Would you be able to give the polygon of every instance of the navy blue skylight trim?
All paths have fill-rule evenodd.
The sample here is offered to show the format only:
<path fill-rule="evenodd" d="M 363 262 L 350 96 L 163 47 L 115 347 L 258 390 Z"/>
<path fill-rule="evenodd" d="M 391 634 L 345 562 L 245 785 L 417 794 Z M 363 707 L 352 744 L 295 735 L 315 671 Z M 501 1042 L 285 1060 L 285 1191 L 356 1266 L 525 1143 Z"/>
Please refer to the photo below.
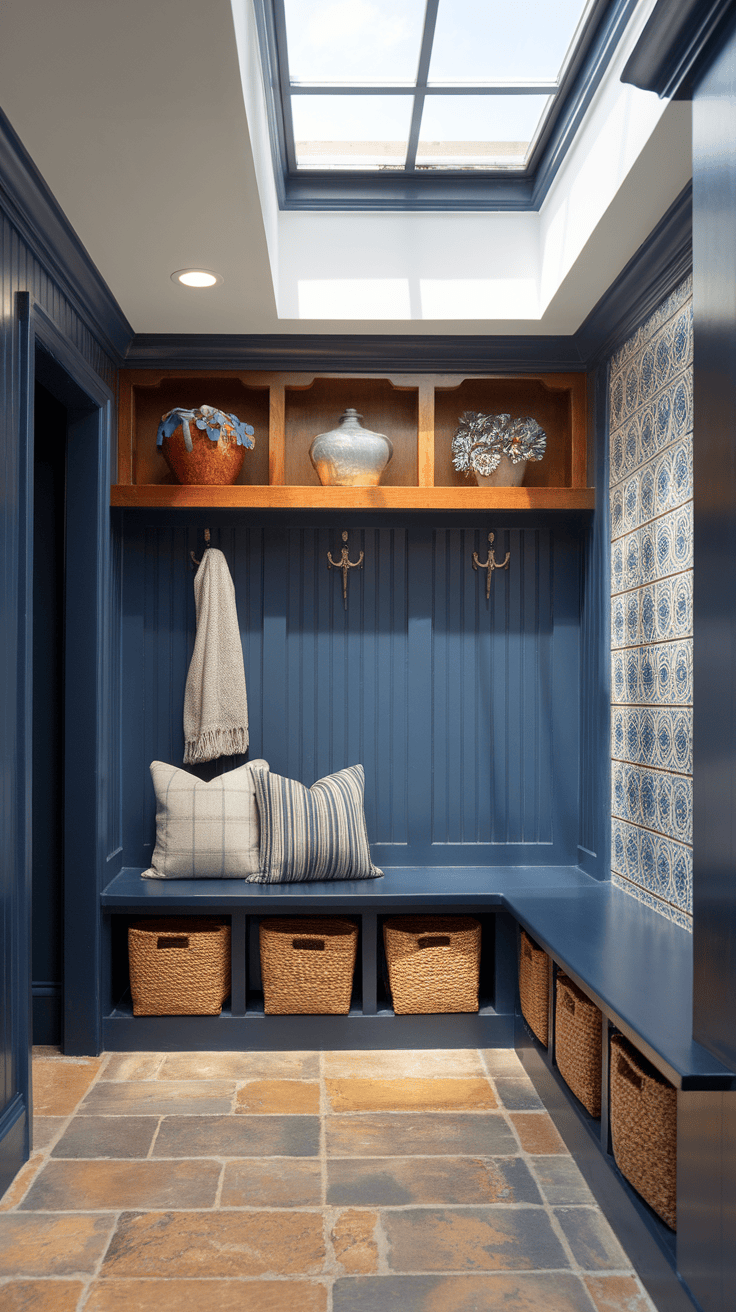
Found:
<path fill-rule="evenodd" d="M 376 172 L 322 170 L 296 171 L 292 133 L 284 120 L 285 109 L 290 114 L 288 71 L 279 57 L 279 41 L 286 50 L 283 0 L 254 0 L 270 129 L 272 157 L 280 208 L 287 210 L 398 211 L 465 210 L 527 211 L 539 208 L 570 145 L 633 10 L 637 0 L 598 0 L 590 15 L 577 52 L 566 71 L 554 107 L 536 143 L 526 170 L 511 173 L 505 170 L 416 170 Z M 418 113 L 413 116 L 411 130 L 418 140 Z M 411 135 L 409 159 L 415 160 L 416 144 Z M 320 94 L 338 93 L 342 88 L 319 89 Z M 318 88 L 304 89 L 295 94 L 314 94 Z M 430 0 L 430 8 L 435 10 L 437 0 Z M 481 94 L 495 94 L 487 87 Z M 413 87 L 406 94 L 415 94 Z"/>
<path fill-rule="evenodd" d="M 622 73 L 622 81 L 665 97 L 689 99 L 700 69 L 705 65 L 716 42 L 721 40 L 726 24 L 736 16 L 736 3 L 732 0 L 658 0 Z"/>

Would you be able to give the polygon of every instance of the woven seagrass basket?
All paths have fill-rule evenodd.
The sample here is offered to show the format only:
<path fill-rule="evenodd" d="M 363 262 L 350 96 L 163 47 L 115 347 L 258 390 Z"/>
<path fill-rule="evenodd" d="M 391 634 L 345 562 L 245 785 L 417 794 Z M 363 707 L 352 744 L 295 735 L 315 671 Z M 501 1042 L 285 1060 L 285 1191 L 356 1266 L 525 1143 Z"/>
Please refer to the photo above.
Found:
<path fill-rule="evenodd" d="M 670 1228 L 676 1230 L 676 1171 L 677 1097 L 675 1088 L 622 1036 L 614 1035 L 611 1040 L 610 1079 L 610 1121 L 614 1158 L 623 1175 Z"/>
<path fill-rule="evenodd" d="M 224 1001 L 230 993 L 231 931 L 229 922 L 219 918 L 168 918 L 144 919 L 131 924 L 128 931 L 129 970 L 134 1015 L 220 1015 Z"/>
<path fill-rule="evenodd" d="M 559 1071 L 574 1094 L 593 1117 L 600 1117 L 601 1105 L 602 1016 L 600 1011 L 581 989 L 564 974 L 558 972 L 555 1017 L 555 1057 Z"/>
<path fill-rule="evenodd" d="M 519 968 L 519 989 L 522 1015 L 539 1041 L 546 1047 L 548 1043 L 549 967 L 549 957 L 545 954 L 522 929 L 521 934 Z"/>
<path fill-rule="evenodd" d="M 479 1011 L 478 995 L 481 937 L 481 923 L 474 918 L 459 916 L 400 916 L 386 919 L 382 928 L 394 1011 L 398 1014 L 423 1014 Z"/>
<path fill-rule="evenodd" d="M 259 925 L 261 968 L 265 1014 L 349 1014 L 357 947 L 358 927 L 356 922 L 338 917 L 264 918 Z"/>

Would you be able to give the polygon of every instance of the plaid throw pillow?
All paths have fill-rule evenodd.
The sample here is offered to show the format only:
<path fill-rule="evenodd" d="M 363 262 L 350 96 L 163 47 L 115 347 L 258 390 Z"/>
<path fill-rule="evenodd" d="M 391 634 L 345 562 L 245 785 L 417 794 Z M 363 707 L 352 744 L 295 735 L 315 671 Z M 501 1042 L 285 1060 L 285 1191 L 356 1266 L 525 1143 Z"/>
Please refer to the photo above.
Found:
<path fill-rule="evenodd" d="M 249 882 L 271 883 L 326 880 L 348 880 L 380 877 L 384 873 L 372 865 L 364 814 L 364 773 L 362 765 L 356 765 L 319 780 L 310 789 L 296 781 L 262 770 L 254 771 L 256 798 L 259 812 L 261 835 L 259 872 L 249 877 Z"/>
<path fill-rule="evenodd" d="M 151 868 L 144 872 L 144 877 L 162 879 L 243 879 L 259 870 L 259 820 L 254 791 L 254 778 L 268 772 L 268 763 L 261 760 L 248 763 L 206 782 L 187 771 L 155 760 L 150 767 L 156 798 L 156 841 Z"/>

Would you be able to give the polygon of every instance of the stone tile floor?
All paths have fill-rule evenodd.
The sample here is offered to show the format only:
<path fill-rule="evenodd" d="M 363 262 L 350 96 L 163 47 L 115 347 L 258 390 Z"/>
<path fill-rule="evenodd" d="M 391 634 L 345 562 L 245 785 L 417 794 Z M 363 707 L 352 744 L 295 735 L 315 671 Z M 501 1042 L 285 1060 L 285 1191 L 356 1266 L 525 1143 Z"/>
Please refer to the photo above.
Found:
<path fill-rule="evenodd" d="M 513 1051 L 131 1054 L 74 1059 L 37 1049 L 34 1055 L 34 1154 L 0 1202 L 0 1312 L 326 1312 L 636 1312 L 655 1311 Z"/>

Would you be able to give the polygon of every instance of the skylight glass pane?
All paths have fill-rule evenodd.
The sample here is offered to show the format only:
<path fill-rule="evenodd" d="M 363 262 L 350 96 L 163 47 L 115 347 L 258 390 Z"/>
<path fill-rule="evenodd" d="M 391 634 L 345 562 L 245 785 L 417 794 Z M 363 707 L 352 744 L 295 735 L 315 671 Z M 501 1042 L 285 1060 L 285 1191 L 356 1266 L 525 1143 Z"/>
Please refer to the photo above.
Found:
<path fill-rule="evenodd" d="M 589 5 L 589 0 L 506 0 L 440 0 L 429 73 L 429 82 L 474 82 L 553 81 L 557 79 L 580 18 Z"/>
<path fill-rule="evenodd" d="M 423 111 L 416 165 L 425 167 L 488 168 L 511 166 L 518 167 L 524 163 L 540 120 L 549 102 L 548 96 L 514 95 L 457 96 L 449 95 L 427 96 Z"/>
<path fill-rule="evenodd" d="M 404 167 L 413 102 L 412 96 L 324 95 L 296 95 L 291 97 L 297 162 L 298 168 L 337 168 L 344 169 Z"/>
<path fill-rule="evenodd" d="M 426 0 L 330 0 L 285 0 L 289 73 L 293 82 L 413 82 L 416 76 Z"/>

